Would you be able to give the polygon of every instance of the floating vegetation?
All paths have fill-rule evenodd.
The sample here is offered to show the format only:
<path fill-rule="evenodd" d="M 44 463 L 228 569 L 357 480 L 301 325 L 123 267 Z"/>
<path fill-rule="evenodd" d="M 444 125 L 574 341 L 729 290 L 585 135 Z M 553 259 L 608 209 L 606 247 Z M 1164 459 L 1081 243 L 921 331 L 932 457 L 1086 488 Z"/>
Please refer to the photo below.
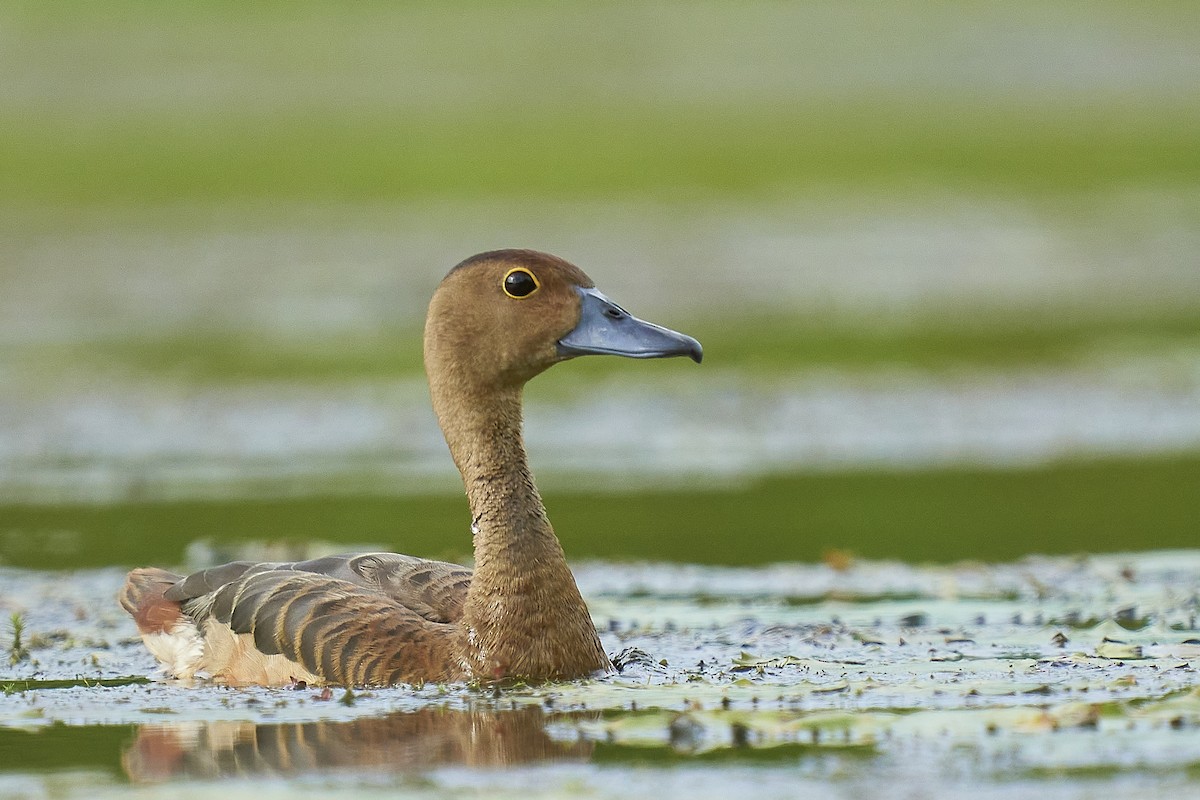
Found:
<path fill-rule="evenodd" d="M 156 781 L 318 774 L 355 786 L 398 774 L 445 782 L 458 766 L 540 771 L 549 763 L 579 771 L 588 787 L 606 765 L 643 765 L 657 769 L 780 769 L 820 776 L 830 770 L 848 780 L 889 774 L 903 781 L 912 768 L 992 786 L 1027 780 L 1042 790 L 1048 777 L 1070 773 L 1148 777 L 1200 768 L 1200 627 L 1200 550 L 1076 558 L 1029 558 L 1015 563 L 918 566 L 858 559 L 849 564 L 779 564 L 757 568 L 581 563 L 577 577 L 618 671 L 589 681 L 532 685 L 517 681 L 494 686 L 228 688 L 151 679 L 153 662 L 116 604 L 95 601 L 113 596 L 122 576 L 117 570 L 84 571 L 64 582 L 58 573 L 6 570 L 0 583 L 0 609 L 22 608 L 22 640 L 38 657 L 12 664 L 0 681 L 0 747 L 11 754 L 0 774 L 71 770 L 96 762 L 115 780 Z M 49 741 L 96 742 L 84 759 L 86 745 L 49 749 Z M 728 789 L 732 771 L 711 778 Z"/>
<path fill-rule="evenodd" d="M 12 638 L 9 650 L 9 661 L 10 665 L 14 665 L 29 658 L 29 652 L 23 641 L 24 621 L 21 614 L 14 612 L 10 618 L 10 623 L 12 634 Z"/>
<path fill-rule="evenodd" d="M 7 694 L 37 690 L 53 690 L 82 688 L 87 689 L 94 688 L 142 685 L 151 683 L 149 678 L 141 676 L 131 676 L 118 678 L 86 678 L 82 677 L 73 679 L 29 679 L 7 680 L 0 679 L 0 692 Z"/>

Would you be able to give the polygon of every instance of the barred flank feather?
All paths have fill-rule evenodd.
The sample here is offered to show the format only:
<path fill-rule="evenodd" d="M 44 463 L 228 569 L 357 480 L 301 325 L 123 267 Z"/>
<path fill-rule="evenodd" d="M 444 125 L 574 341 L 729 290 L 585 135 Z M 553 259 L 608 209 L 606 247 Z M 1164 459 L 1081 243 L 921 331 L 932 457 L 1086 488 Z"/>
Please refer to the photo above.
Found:
<path fill-rule="evenodd" d="M 450 680 L 463 676 L 452 655 L 454 627 L 448 622 L 460 615 L 471 572 L 458 566 L 384 553 L 332 557 L 299 563 L 233 563 L 197 573 L 176 582 L 165 594 L 181 600 L 187 616 L 201 623 L 215 623 L 233 635 L 244 638 L 258 656 L 283 658 L 326 683 L 349 685 L 383 684 L 424 680 Z M 238 658 L 246 658 L 246 645 L 213 648 L 213 658 L 203 667 L 219 678 L 242 683 Z M 267 672 L 280 674 L 281 682 L 295 677 L 279 666 Z M 410 589 L 406 579 L 411 573 L 423 576 Z M 415 609 L 396 599 L 406 599 Z"/>

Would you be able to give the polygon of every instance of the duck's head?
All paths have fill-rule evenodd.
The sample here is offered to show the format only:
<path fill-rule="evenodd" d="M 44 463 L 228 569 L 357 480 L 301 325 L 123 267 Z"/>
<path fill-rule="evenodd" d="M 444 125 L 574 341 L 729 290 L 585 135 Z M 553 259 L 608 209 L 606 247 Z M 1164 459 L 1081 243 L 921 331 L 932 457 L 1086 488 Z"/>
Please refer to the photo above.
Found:
<path fill-rule="evenodd" d="M 596 290 L 594 282 L 581 270 L 556 256 L 529 250 L 500 250 L 475 255 L 453 268 L 438 287 L 431 302 L 426 323 L 424 345 L 426 368 L 431 379 L 442 378 L 479 387 L 520 385 L 557 362 L 582 355 L 607 354 L 638 358 L 687 356 L 700 363 L 702 346 L 693 338 L 634 317 Z"/>

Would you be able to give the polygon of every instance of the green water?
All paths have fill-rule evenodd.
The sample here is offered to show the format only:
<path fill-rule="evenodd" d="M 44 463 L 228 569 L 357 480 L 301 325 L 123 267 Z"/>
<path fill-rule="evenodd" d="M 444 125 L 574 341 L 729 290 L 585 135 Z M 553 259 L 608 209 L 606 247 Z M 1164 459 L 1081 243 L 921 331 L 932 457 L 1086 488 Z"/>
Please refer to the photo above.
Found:
<path fill-rule="evenodd" d="M 95 771 L 111 778 L 123 777 L 120 755 L 136 735 L 137 727 L 132 725 L 110 726 L 79 726 L 56 724 L 33 730 L 0 728 L 0 772 L 49 772 L 65 770 L 82 770 Z"/>
<path fill-rule="evenodd" d="M 549 512 L 570 557 L 738 564 L 818 560 L 829 550 L 842 550 L 865 557 L 947 562 L 964 559 L 1007 561 L 1028 553 L 1120 552 L 1149 545 L 1157 549 L 1195 547 L 1199 536 L 1192 497 L 1200 481 L 1200 456 L 1180 456 L 1059 464 L 1031 469 L 954 469 L 785 475 L 702 488 L 585 494 L 563 490 L 545 493 Z M 315 540 L 346 546 L 377 546 L 434 558 L 457 560 L 470 558 L 469 520 L 464 499 L 457 496 L 371 496 L 352 495 L 253 500 L 118 502 L 105 505 L 0 505 L 0 560 L 12 566 L 64 569 L 103 565 L 182 564 L 188 543 L 210 539 L 216 547 L 250 541 L 300 544 Z"/>

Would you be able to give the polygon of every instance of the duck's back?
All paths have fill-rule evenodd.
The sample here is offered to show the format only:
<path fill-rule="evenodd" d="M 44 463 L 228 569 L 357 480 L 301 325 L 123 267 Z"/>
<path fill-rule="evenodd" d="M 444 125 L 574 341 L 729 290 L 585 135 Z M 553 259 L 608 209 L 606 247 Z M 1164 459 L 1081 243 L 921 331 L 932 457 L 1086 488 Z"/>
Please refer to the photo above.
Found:
<path fill-rule="evenodd" d="M 157 569 L 133 570 L 120 595 L 121 604 L 134 616 L 146 645 L 171 675 L 186 679 L 203 672 L 225 683 L 281 685 L 298 681 L 355 685 L 456 679 L 462 677 L 458 626 L 472 573 L 461 566 L 390 553 L 363 553 L 328 557 L 301 562 L 233 562 L 182 577 Z"/>

